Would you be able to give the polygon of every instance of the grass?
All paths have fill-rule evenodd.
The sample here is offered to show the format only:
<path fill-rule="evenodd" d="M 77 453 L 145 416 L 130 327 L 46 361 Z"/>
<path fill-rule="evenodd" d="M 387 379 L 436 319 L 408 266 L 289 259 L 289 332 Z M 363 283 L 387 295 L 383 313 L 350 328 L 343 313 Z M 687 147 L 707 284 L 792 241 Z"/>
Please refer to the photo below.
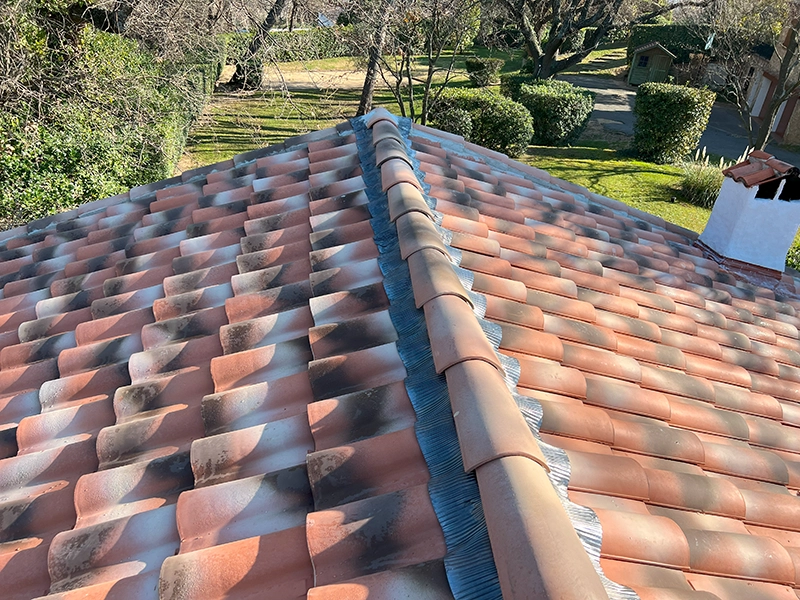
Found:
<path fill-rule="evenodd" d="M 621 44 L 601 48 L 592 52 L 582 61 L 566 70 L 565 73 L 576 75 L 588 75 L 607 78 L 612 78 L 620 76 L 625 69 L 627 64 L 626 53 L 626 46 Z"/>

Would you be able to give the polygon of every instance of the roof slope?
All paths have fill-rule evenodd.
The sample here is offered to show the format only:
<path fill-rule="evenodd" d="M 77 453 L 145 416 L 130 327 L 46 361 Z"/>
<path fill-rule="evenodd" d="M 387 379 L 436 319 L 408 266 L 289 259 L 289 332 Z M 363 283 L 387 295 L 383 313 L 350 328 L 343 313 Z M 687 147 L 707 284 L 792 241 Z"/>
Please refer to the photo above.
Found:
<path fill-rule="evenodd" d="M 105 598 L 440 598 L 517 597 L 713 600 L 795 598 L 800 562 L 800 334 L 799 303 L 790 276 L 768 287 L 755 286 L 704 257 L 689 232 L 452 136 L 376 111 L 367 118 L 299 137 L 8 232 L 2 236 L 0 319 L 0 488 L 4 489 L 0 581 L 8 597 Z"/>

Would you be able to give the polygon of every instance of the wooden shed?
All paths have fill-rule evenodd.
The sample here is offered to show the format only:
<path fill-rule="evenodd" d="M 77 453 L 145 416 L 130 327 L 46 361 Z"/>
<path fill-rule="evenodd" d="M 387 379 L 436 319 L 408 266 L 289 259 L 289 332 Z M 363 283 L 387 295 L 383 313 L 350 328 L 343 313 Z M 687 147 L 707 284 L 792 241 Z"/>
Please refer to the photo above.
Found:
<path fill-rule="evenodd" d="M 647 82 L 665 82 L 673 62 L 675 55 L 668 50 L 658 42 L 651 42 L 635 49 L 628 76 L 628 83 L 635 85 Z"/>

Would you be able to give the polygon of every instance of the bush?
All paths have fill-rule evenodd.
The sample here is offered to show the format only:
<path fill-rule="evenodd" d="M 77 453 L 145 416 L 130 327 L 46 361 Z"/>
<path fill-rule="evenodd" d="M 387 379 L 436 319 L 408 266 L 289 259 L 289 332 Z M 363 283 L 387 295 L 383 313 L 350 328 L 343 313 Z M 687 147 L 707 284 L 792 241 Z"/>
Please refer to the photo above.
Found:
<path fill-rule="evenodd" d="M 786 261 L 786 266 L 791 268 L 797 271 L 800 271 L 800 245 L 796 241 L 790 248 L 787 254 Z"/>
<path fill-rule="evenodd" d="M 539 81 L 534 75 L 517 71 L 516 73 L 509 73 L 501 75 L 500 80 L 500 93 L 505 96 L 515 101 L 519 101 L 521 93 L 521 86 L 524 84 L 532 85 Z"/>
<path fill-rule="evenodd" d="M 682 193 L 686 200 L 691 203 L 706 208 L 712 208 L 718 195 L 724 179 L 722 172 L 727 166 L 721 158 L 718 165 L 710 164 L 704 148 L 702 154 L 697 152 L 693 161 L 688 161 L 682 165 L 683 173 L 680 185 Z"/>
<path fill-rule="evenodd" d="M 465 64 L 469 79 L 474 87 L 485 87 L 497 81 L 500 71 L 505 63 L 504 60 L 496 58 L 486 58 L 472 57 L 466 59 Z"/>
<path fill-rule="evenodd" d="M 685 157 L 696 148 L 707 124 L 716 95 L 710 90 L 693 88 L 662 83 L 645 83 L 638 86 L 634 111 L 636 118 L 634 129 L 634 148 L 642 158 L 660 163 L 673 162 Z"/>
<path fill-rule="evenodd" d="M 584 130 L 594 106 L 594 94 L 588 90 L 575 87 L 568 82 L 555 80 L 544 80 L 532 85 L 522 84 L 519 101 L 532 115 L 535 133 L 532 140 L 543 145 L 563 145 L 574 141 Z"/>
<path fill-rule="evenodd" d="M 627 47 L 627 63 L 631 63 L 635 49 L 651 42 L 658 42 L 675 55 L 674 64 L 689 63 L 691 54 L 702 51 L 706 42 L 707 36 L 701 29 L 688 25 L 670 25 L 637 25 L 632 28 Z"/>
<path fill-rule="evenodd" d="M 340 26 L 338 27 L 317 27 L 291 31 L 272 31 L 262 49 L 263 55 L 260 59 L 262 63 L 268 61 L 284 62 L 325 59 L 360 55 L 360 50 L 353 41 L 352 26 Z M 248 54 L 248 49 L 253 37 L 252 32 L 225 34 L 220 36 L 226 48 L 226 56 L 227 64 L 237 65 L 243 61 L 253 60 Z"/>
<path fill-rule="evenodd" d="M 439 129 L 461 136 L 468 140 L 472 137 L 472 120 L 470 114 L 467 110 L 460 108 L 450 108 L 438 114 L 437 124 Z"/>
<path fill-rule="evenodd" d="M 79 61 L 72 65 L 81 86 L 80 93 L 52 100 L 41 113 L 21 103 L 0 111 L 0 225 L 7 226 L 27 222 L 90 201 L 117 194 L 134 186 L 170 177 L 182 151 L 190 123 L 201 111 L 215 79 L 218 56 L 212 47 L 186 59 L 209 61 L 204 63 L 173 63 L 157 59 L 154 55 L 141 49 L 134 41 L 86 27 L 77 43 Z"/>
<path fill-rule="evenodd" d="M 607 33 L 600 41 L 600 45 L 614 44 L 625 41 L 630 37 L 630 30 L 626 28 L 618 28 Z M 586 43 L 586 38 L 591 39 L 597 28 L 595 27 L 584 28 L 585 35 L 584 46 Z"/>
<path fill-rule="evenodd" d="M 506 153 L 510 156 L 519 156 L 527 147 L 533 134 L 533 122 L 529 112 L 520 104 L 486 89 L 463 89 L 449 88 L 444 90 L 438 101 L 431 111 L 430 116 L 435 126 L 442 128 L 448 127 L 448 119 L 453 119 L 453 110 L 461 110 L 470 117 L 471 131 L 468 140 L 490 149 Z"/>

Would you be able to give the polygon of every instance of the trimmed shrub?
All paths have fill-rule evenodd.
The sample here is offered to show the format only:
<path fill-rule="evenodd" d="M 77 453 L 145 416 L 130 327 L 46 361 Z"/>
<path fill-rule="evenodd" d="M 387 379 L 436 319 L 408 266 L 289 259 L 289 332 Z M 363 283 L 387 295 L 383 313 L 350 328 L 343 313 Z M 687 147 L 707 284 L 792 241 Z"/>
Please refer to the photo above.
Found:
<path fill-rule="evenodd" d="M 544 145 L 565 145 L 575 140 L 585 128 L 594 106 L 594 94 L 588 90 L 576 87 L 566 81 L 544 80 L 532 85 L 522 84 L 519 101 L 532 115 L 535 133 L 533 137 L 534 142 Z"/>
<path fill-rule="evenodd" d="M 509 73 L 500 75 L 500 93 L 505 96 L 510 98 L 515 101 L 519 101 L 521 93 L 521 86 L 524 84 L 532 85 L 539 81 L 534 75 L 521 72 Z"/>
<path fill-rule="evenodd" d="M 486 58 L 472 57 L 466 59 L 465 65 L 468 76 L 474 87 L 485 87 L 497 81 L 500 71 L 505 63 L 504 60 L 496 58 Z"/>
<path fill-rule="evenodd" d="M 467 110 L 460 108 L 451 108 L 438 114 L 437 119 L 437 125 L 439 129 L 461 136 L 468 140 L 472 137 L 472 120 L 470 114 Z"/>
<path fill-rule="evenodd" d="M 638 86 L 634 111 L 636 118 L 634 129 L 634 148 L 642 158 L 660 163 L 674 162 L 689 155 L 697 146 L 701 136 L 707 126 L 712 107 L 716 97 L 715 93 L 709 90 L 662 83 L 645 83 Z"/>
<path fill-rule="evenodd" d="M 527 147 L 533 134 L 533 122 L 529 112 L 520 104 L 486 89 L 465 89 L 449 88 L 444 90 L 438 101 L 430 112 L 431 119 L 435 126 L 445 129 L 454 117 L 453 110 L 459 110 L 468 114 L 471 125 L 471 132 L 467 139 L 492 150 L 503 152 L 511 156 L 519 156 Z"/>
<path fill-rule="evenodd" d="M 635 49 L 651 42 L 658 42 L 675 55 L 674 64 L 689 63 L 691 54 L 702 51 L 706 43 L 707 35 L 702 31 L 690 25 L 669 25 L 637 25 L 632 28 L 627 47 L 627 63 L 631 63 Z"/>
<path fill-rule="evenodd" d="M 627 40 L 630 34 L 630 30 L 626 28 L 618 28 L 620 29 L 615 29 L 607 33 L 600 41 L 600 46 L 619 43 Z M 584 47 L 586 44 L 587 40 L 593 36 L 597 28 L 595 27 L 588 27 L 583 30 L 585 32 Z"/>

